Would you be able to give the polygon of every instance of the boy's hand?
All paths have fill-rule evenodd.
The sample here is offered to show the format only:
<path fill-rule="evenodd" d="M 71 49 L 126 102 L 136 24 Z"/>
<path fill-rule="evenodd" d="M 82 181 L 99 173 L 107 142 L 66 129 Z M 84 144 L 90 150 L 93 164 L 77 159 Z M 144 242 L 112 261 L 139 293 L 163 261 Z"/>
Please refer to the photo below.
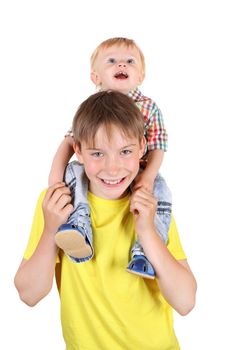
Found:
<path fill-rule="evenodd" d="M 72 213 L 73 209 L 71 202 L 71 197 L 69 188 L 63 183 L 58 183 L 48 188 L 47 192 L 43 201 L 42 206 L 44 217 L 44 228 L 46 232 L 52 233 L 56 233 L 59 226 L 67 221 L 68 217 Z"/>
<path fill-rule="evenodd" d="M 135 180 L 134 178 L 134 183 L 133 190 L 137 190 L 137 189 L 142 187 L 147 190 L 147 191 L 151 193 L 153 192 L 154 182 L 154 178 L 151 176 L 147 174 L 146 170 L 143 171 L 143 172 L 136 176 Z"/>
<path fill-rule="evenodd" d="M 157 202 L 153 195 L 147 190 L 145 188 L 141 187 L 142 188 L 139 188 L 132 194 L 131 199 L 130 211 L 133 213 L 135 220 L 136 225 L 135 228 L 138 235 L 139 236 L 146 232 L 154 230 L 154 218 L 157 207 Z"/>

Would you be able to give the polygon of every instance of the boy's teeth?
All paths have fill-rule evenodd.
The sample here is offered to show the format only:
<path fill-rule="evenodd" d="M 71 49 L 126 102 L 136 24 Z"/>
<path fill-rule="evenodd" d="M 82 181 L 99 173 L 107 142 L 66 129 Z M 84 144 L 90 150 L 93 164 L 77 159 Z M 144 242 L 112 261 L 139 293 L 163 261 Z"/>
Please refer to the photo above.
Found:
<path fill-rule="evenodd" d="M 107 180 L 103 179 L 103 180 L 106 184 L 110 184 L 114 185 L 120 183 L 121 179 L 117 180 Z"/>

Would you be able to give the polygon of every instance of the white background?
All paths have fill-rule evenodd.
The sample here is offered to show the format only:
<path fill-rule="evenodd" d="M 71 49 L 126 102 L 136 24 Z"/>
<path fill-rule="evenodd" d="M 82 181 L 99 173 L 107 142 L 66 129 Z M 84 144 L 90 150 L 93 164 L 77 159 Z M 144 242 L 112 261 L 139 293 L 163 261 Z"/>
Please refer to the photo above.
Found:
<path fill-rule="evenodd" d="M 96 90 L 89 78 L 89 56 L 101 41 L 114 36 L 122 36 L 135 39 L 146 56 L 147 75 L 142 88 L 143 92 L 154 99 L 162 110 L 169 135 L 169 149 L 161 170 L 173 192 L 174 211 L 183 245 L 198 282 L 197 304 L 194 310 L 185 318 L 175 314 L 175 326 L 182 350 L 211 349 L 232 349 L 232 325 L 229 321 L 233 311 L 232 265 L 232 162 L 233 136 L 231 120 L 233 116 L 232 97 L 233 66 L 232 37 L 233 28 L 230 1 L 125 1 L 112 2 L 108 1 L 37 0 L 4 0 L 0 6 L 0 61 L 1 185 L 1 198 L 0 309 L 1 327 L 0 348 L 8 349 L 41 350 L 64 350 L 59 318 L 59 301 L 55 286 L 47 298 L 32 309 L 20 302 L 13 284 L 13 278 L 26 246 L 36 199 L 41 189 L 45 188 L 52 157 L 58 144 L 69 126 L 79 103 Z"/>

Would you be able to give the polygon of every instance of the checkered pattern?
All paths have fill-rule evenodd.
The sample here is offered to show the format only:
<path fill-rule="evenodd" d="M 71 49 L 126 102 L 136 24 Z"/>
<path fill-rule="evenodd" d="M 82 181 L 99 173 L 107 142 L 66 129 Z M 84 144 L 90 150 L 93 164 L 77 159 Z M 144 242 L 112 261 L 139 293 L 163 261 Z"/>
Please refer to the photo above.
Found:
<path fill-rule="evenodd" d="M 153 100 L 143 95 L 140 90 L 137 88 L 128 93 L 128 96 L 132 98 L 143 115 L 144 119 L 145 131 L 145 135 L 147 142 L 148 151 L 158 149 L 165 151 L 167 151 L 168 146 L 167 142 L 168 140 L 168 136 L 166 130 L 164 126 L 163 117 L 161 111 Z"/>
<path fill-rule="evenodd" d="M 71 127 L 66 133 L 64 137 L 70 136 L 73 137 L 73 132 Z"/>

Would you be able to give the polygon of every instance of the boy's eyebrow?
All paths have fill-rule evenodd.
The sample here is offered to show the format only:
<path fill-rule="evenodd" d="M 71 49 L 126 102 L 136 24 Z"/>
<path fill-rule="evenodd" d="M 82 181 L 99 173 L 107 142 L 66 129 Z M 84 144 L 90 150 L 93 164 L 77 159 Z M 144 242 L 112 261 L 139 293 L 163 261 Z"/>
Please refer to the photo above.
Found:
<path fill-rule="evenodd" d="M 136 144 L 130 144 L 128 145 L 127 145 L 121 148 L 121 150 L 125 148 L 132 147 L 132 146 L 136 146 Z"/>
<path fill-rule="evenodd" d="M 100 151 L 103 149 L 99 148 L 93 147 L 95 148 L 85 148 L 86 150 L 91 151 Z M 128 144 L 130 145 L 126 145 L 119 149 L 121 150 L 129 147 L 136 146 L 136 144 Z"/>

